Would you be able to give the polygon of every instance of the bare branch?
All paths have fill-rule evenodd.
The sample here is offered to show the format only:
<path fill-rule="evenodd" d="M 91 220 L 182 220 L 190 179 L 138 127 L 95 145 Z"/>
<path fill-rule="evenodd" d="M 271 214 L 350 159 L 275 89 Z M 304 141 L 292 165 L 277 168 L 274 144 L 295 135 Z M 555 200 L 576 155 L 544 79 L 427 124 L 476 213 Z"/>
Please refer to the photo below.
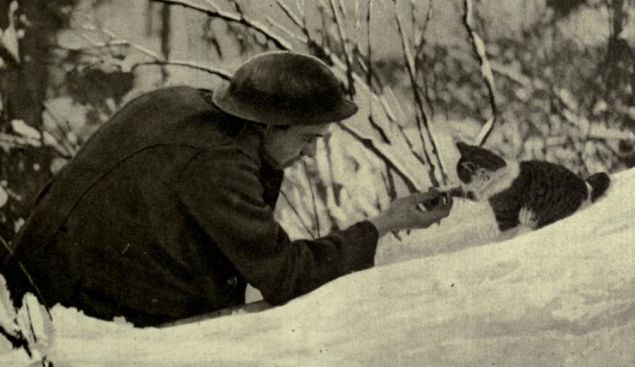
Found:
<path fill-rule="evenodd" d="M 240 14 L 236 14 L 216 9 L 211 9 L 203 7 L 186 0 L 152 0 L 150 1 L 184 7 L 201 12 L 211 17 L 219 18 L 231 23 L 241 24 L 260 34 L 270 41 L 280 49 L 287 50 L 291 50 L 292 46 L 285 40 L 279 36 L 272 33 L 266 26 L 259 22 L 245 17 Z"/>
<path fill-rule="evenodd" d="M 313 239 L 315 239 L 315 236 L 308 226 L 302 218 L 300 214 L 292 202 L 288 197 L 284 190 L 281 190 L 280 193 L 294 213 L 306 231 L 311 237 Z"/>
<path fill-rule="evenodd" d="M 348 16 L 344 1 L 345 0 L 339 0 L 339 7 L 341 12 L 345 18 Z"/>
<path fill-rule="evenodd" d="M 309 175 L 308 164 L 307 166 L 306 160 L 303 160 L 303 164 L 308 183 L 309 188 L 311 196 L 314 218 L 316 226 L 317 238 L 321 237 L 321 234 L 319 217 L 317 209 L 317 204 L 315 195 L 313 187 L 310 176 Z"/>
<path fill-rule="evenodd" d="M 400 116 L 401 118 L 397 117 L 392 110 L 388 102 L 384 96 L 379 97 L 380 102 L 387 116 L 392 124 L 396 126 L 402 138 L 406 143 L 411 152 L 416 159 L 420 162 L 422 166 L 426 167 L 429 163 L 424 159 L 423 155 L 416 150 L 413 144 L 406 133 L 404 127 L 397 121 L 405 119 L 405 115 L 401 107 L 397 101 L 391 88 L 386 88 L 387 95 L 391 96 L 393 101 L 396 101 L 393 103 L 399 110 Z"/>
<path fill-rule="evenodd" d="M 267 17 L 266 20 L 270 25 L 278 29 L 288 36 L 288 37 L 293 38 L 302 43 L 307 43 L 308 39 L 304 36 L 294 32 L 286 28 L 271 17 Z"/>
<path fill-rule="evenodd" d="M 355 95 L 355 91 L 353 78 L 352 61 L 349 53 L 347 49 L 348 41 L 345 34 L 343 22 L 340 17 L 335 5 L 335 0 L 329 0 L 330 5 L 337 28 L 340 40 L 342 46 L 343 56 L 346 63 L 346 73 L 348 85 L 348 91 L 351 96 Z"/>
<path fill-rule="evenodd" d="M 344 131 L 348 133 L 361 143 L 378 157 L 403 180 L 405 184 L 411 192 L 422 191 L 422 188 L 407 174 L 407 170 L 399 165 L 398 161 L 392 157 L 386 150 L 379 146 L 370 139 L 363 136 L 359 132 L 347 125 L 340 122 L 337 122 L 338 126 Z"/>
<path fill-rule="evenodd" d="M 418 64 L 419 60 L 421 60 L 426 42 L 425 41 L 425 33 L 432 17 L 433 11 L 433 2 L 429 0 L 429 5 L 426 13 L 426 17 L 423 24 L 421 28 L 419 28 L 415 35 L 414 44 L 414 58 L 415 66 L 419 65 Z"/>
<path fill-rule="evenodd" d="M 417 20 L 416 22 L 417 15 L 417 11 L 416 0 L 409 0 L 410 6 L 411 21 L 413 34 L 413 41 L 417 40 L 416 39 L 416 28 Z M 416 43 L 417 42 L 413 43 L 416 44 Z"/>
<path fill-rule="evenodd" d="M 78 144 L 77 141 L 72 141 L 69 139 L 70 133 L 77 137 L 72 130 L 72 129 L 68 120 L 62 117 L 47 103 L 43 101 L 42 105 L 44 113 L 45 112 L 51 117 L 61 135 L 61 140 L 56 139 L 59 145 L 65 148 L 68 153 L 68 156 L 74 156 L 79 150 L 82 144 Z M 44 134 L 42 134 L 42 141 L 44 141 Z"/>
<path fill-rule="evenodd" d="M 367 19 L 366 17 L 367 27 L 367 36 L 366 34 L 368 44 L 367 49 L 367 65 L 368 63 L 366 78 L 367 85 L 372 88 L 372 52 L 371 31 L 372 9 L 373 9 L 372 4 L 372 0 L 368 0 Z"/>
<path fill-rule="evenodd" d="M 128 46 L 151 58 L 152 61 L 137 62 L 130 67 L 130 72 L 134 71 L 137 67 L 145 65 L 162 65 L 160 66 L 170 65 L 179 66 L 201 71 L 217 76 L 225 80 L 230 79 L 231 75 L 227 72 L 221 69 L 216 68 L 198 63 L 184 60 L 167 60 L 156 52 L 146 47 L 121 38 L 112 31 L 105 28 L 100 28 L 90 25 L 84 25 L 79 28 L 89 31 L 95 31 L 100 32 L 107 36 L 109 40 L 105 42 L 98 41 L 79 31 L 78 35 L 87 41 L 94 47 L 108 47 L 113 45 L 120 46 Z"/>
<path fill-rule="evenodd" d="M 213 7 L 213 9 L 217 10 L 220 9 L 216 3 L 212 0 L 206 0 L 207 4 L 208 4 Z"/>
<path fill-rule="evenodd" d="M 84 25 L 79 28 L 81 29 L 94 32 L 99 32 L 107 36 L 110 39 L 106 42 L 101 42 L 93 39 L 86 34 L 79 32 L 78 34 L 92 45 L 96 47 L 108 47 L 112 45 L 126 45 L 154 59 L 158 60 L 163 59 L 158 53 L 151 50 L 141 45 L 133 43 L 120 37 L 110 30 L 102 27 L 102 28 L 91 25 Z"/>
<path fill-rule="evenodd" d="M 305 4 L 304 0 L 296 0 L 296 6 L 298 9 L 298 11 L 302 12 L 304 15 L 305 8 Z"/>
<path fill-rule="evenodd" d="M 433 186 L 440 186 L 435 174 L 436 168 L 427 152 L 425 139 L 423 133 L 424 129 L 431 146 L 431 150 L 436 159 L 436 164 L 440 171 L 442 183 L 445 185 L 447 181 L 447 177 L 440 157 L 438 151 L 436 143 L 432 135 L 430 130 L 428 118 L 425 111 L 422 98 L 417 87 L 416 78 L 416 72 L 412 55 L 409 48 L 403 27 L 403 23 L 399 13 L 397 0 L 393 0 L 395 5 L 395 15 L 397 22 L 398 29 L 401 39 L 402 49 L 408 73 L 410 80 L 418 114 L 416 115 L 417 125 L 419 129 L 424 156 L 429 164 L 429 168 L 428 172 Z"/>
<path fill-rule="evenodd" d="M 186 61 L 178 60 L 154 60 L 152 61 L 148 61 L 135 63 L 131 68 L 131 71 L 134 71 L 137 67 L 145 65 L 160 65 L 164 66 L 168 65 L 184 67 L 205 72 L 221 78 L 224 80 L 230 80 L 231 76 L 229 72 L 219 69 L 208 66 L 198 63 Z"/>
<path fill-rule="evenodd" d="M 495 61 L 491 61 L 490 64 L 492 71 L 497 73 L 498 75 L 502 76 L 524 88 L 529 89 L 533 88 L 531 79 L 507 66 L 502 64 Z"/>
<path fill-rule="evenodd" d="M 355 0 L 353 19 L 355 19 L 355 31 L 356 35 L 355 36 L 358 41 L 361 37 L 360 36 L 361 22 L 362 18 L 360 15 L 360 0 Z M 358 47 L 357 43 L 354 47 Z"/>
<path fill-rule="evenodd" d="M 20 269 L 35 292 L 40 300 L 44 300 L 41 292 L 39 288 L 34 281 L 33 278 L 21 261 L 17 260 L 18 265 Z M 5 249 L 9 255 L 14 256 L 14 253 L 12 248 L 6 240 L 0 235 L 0 242 Z M 45 307 L 46 313 L 50 319 L 52 319 L 48 307 Z M 32 353 L 28 352 L 30 356 L 30 354 Z"/>
<path fill-rule="evenodd" d="M 305 25 L 303 21 L 283 2 L 281 0 L 277 0 L 276 3 L 278 6 L 293 23 L 304 31 Z"/>
<path fill-rule="evenodd" d="M 280 48 L 287 50 L 292 49 L 289 43 L 273 33 L 265 26 L 244 16 L 217 10 L 208 9 L 192 3 L 186 0 L 151 0 L 156 2 L 167 3 L 180 6 L 204 13 L 211 17 L 219 18 L 231 23 L 238 23 L 252 29 L 261 34 Z M 392 167 L 393 171 L 402 178 L 411 191 L 415 191 L 419 188 L 413 179 L 408 176 L 408 170 L 401 166 L 394 157 L 383 148 L 376 147 L 372 140 L 352 126 L 344 126 L 341 128 L 347 132 L 366 147 L 374 154 L 388 165 Z M 366 85 L 362 77 L 352 71 L 350 59 L 343 61 L 328 48 L 314 43 L 313 46 L 318 47 L 320 52 L 332 62 L 335 70 L 346 74 L 351 80 L 353 86 L 355 82 L 368 93 L 374 94 L 371 87 Z M 306 34 L 309 32 L 306 26 L 292 10 L 280 3 L 279 5 L 287 17 Z M 320 4 L 324 5 L 321 0 Z M 344 54 L 348 57 L 351 55 Z"/>
<path fill-rule="evenodd" d="M 372 0 L 368 0 L 367 21 L 367 40 L 368 44 L 367 53 L 368 65 L 366 69 L 366 81 L 368 85 L 369 89 L 368 98 L 368 105 L 372 107 L 374 93 L 371 92 L 372 88 L 372 51 L 370 30 L 371 20 L 372 4 Z M 370 111 L 369 122 L 371 126 L 378 132 L 380 136 L 386 144 L 390 141 L 387 135 L 381 126 L 377 124 L 373 116 L 373 112 L 371 107 Z M 359 0 L 356 3 L 356 15 L 359 10 Z M 364 67 L 363 63 L 359 63 L 362 64 L 362 69 Z M 361 19 L 361 16 L 356 19 Z"/>
<path fill-rule="evenodd" d="M 496 121 L 498 112 L 496 103 L 494 79 L 490 64 L 486 54 L 485 44 L 478 34 L 474 30 L 474 16 L 472 0 L 464 0 L 464 13 L 463 22 L 466 29 L 472 42 L 473 49 L 479 61 L 481 73 L 486 83 L 492 112 L 491 119 L 484 126 L 478 136 L 476 143 L 478 145 L 483 145 L 492 131 Z"/>

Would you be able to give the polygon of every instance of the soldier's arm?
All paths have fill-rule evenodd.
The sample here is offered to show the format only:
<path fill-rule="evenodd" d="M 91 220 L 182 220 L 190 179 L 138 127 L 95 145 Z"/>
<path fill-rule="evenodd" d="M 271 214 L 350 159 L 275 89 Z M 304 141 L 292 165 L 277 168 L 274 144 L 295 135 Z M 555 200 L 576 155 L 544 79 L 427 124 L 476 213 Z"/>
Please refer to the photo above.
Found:
<path fill-rule="evenodd" d="M 310 291 L 342 275 L 373 266 L 378 237 L 377 229 L 369 222 L 361 222 L 341 231 L 336 231 L 321 239 L 291 241 L 286 233 L 274 220 L 272 209 L 262 201 L 263 189 L 259 179 L 259 168 L 256 162 L 236 148 L 227 147 L 201 152 L 191 160 L 181 174 L 176 187 L 177 193 L 190 215 L 232 262 L 249 283 L 260 290 L 265 300 L 273 304 L 279 304 Z"/>

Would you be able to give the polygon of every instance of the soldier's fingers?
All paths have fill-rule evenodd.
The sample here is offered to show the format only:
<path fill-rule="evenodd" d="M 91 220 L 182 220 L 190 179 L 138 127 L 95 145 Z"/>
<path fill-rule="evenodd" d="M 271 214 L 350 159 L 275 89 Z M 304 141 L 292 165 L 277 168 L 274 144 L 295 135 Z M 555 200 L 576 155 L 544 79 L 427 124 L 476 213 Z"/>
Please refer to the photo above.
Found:
<path fill-rule="evenodd" d="M 450 201 L 449 200 L 448 204 L 438 206 L 429 211 L 431 214 L 441 216 L 442 218 L 446 217 L 450 214 L 452 206 L 452 202 Z"/>
<path fill-rule="evenodd" d="M 453 206 L 453 198 L 451 194 L 446 192 L 443 197 L 444 199 L 444 206 L 450 208 Z"/>
<path fill-rule="evenodd" d="M 412 195 L 410 197 L 413 201 L 418 203 L 426 201 L 437 198 L 442 195 L 441 194 L 440 192 L 434 189 L 432 189 L 426 192 L 419 192 Z"/>

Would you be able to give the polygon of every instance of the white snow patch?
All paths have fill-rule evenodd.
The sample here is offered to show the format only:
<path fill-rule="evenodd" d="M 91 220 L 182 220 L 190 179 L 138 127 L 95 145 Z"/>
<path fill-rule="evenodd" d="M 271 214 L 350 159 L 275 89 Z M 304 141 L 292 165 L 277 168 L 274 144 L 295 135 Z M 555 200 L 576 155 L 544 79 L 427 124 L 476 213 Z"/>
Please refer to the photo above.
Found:
<path fill-rule="evenodd" d="M 22 120 L 15 119 L 11 121 L 11 125 L 14 132 L 15 132 L 22 137 L 38 141 L 37 140 L 41 139 L 41 135 L 39 131 L 33 127 L 27 124 Z"/>
<path fill-rule="evenodd" d="M 7 192 L 4 188 L 5 187 L 0 186 L 0 207 L 3 207 L 8 202 L 9 196 Z"/>
<path fill-rule="evenodd" d="M 142 329 L 86 317 L 76 311 L 57 307 L 52 311 L 56 336 L 48 357 L 58 366 L 207 366 L 212 365 L 341 366 L 635 366 L 635 349 L 631 348 L 635 335 L 635 230 L 632 222 L 635 215 L 635 169 L 613 176 L 614 181 L 606 196 L 587 208 L 553 225 L 504 241 L 486 244 L 499 239 L 494 232 L 487 233 L 492 223 L 485 209 L 471 203 L 458 203 L 452 215 L 440 225 L 406 236 L 404 243 L 384 239 L 377 257 L 378 263 L 388 264 L 340 278 L 283 306 L 260 312 L 213 319 L 162 329 L 150 328 Z M 17 352 L 0 354 L 12 360 Z"/>

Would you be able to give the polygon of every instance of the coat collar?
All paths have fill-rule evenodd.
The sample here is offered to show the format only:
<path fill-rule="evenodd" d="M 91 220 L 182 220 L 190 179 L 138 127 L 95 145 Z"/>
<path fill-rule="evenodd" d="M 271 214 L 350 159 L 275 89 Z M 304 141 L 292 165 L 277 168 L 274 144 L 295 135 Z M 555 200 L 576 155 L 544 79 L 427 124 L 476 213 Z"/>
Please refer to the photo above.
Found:
<path fill-rule="evenodd" d="M 284 176 L 283 170 L 272 164 L 265 157 L 263 150 L 263 137 L 261 132 L 247 122 L 235 138 L 242 151 L 254 160 L 260 168 L 260 180 L 263 187 L 263 201 L 272 208 L 275 208 Z"/>

